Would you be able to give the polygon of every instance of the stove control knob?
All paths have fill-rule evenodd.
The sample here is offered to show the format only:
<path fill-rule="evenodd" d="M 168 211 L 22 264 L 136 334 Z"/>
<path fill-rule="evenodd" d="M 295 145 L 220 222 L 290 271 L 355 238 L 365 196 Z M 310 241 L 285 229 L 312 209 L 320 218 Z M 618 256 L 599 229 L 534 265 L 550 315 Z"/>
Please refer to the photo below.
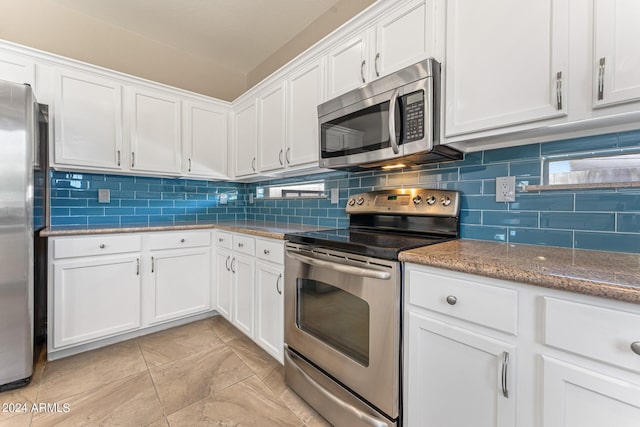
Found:
<path fill-rule="evenodd" d="M 441 198 L 441 202 L 444 207 L 449 206 L 451 203 L 451 198 L 448 196 L 444 196 Z"/>
<path fill-rule="evenodd" d="M 348 205 L 350 206 L 354 206 L 356 202 L 355 199 L 351 198 L 348 201 Z"/>
<path fill-rule="evenodd" d="M 364 198 L 361 196 L 359 196 L 356 201 L 357 205 L 362 205 L 364 202 Z"/>
<path fill-rule="evenodd" d="M 418 206 L 417 205 L 421 204 L 422 200 L 421 196 L 420 195 L 416 195 L 412 200 L 414 204 L 414 205 Z"/>
<path fill-rule="evenodd" d="M 436 200 L 435 196 L 431 195 L 427 198 L 427 200 L 426 201 L 428 205 L 433 205 L 436 201 Z"/>

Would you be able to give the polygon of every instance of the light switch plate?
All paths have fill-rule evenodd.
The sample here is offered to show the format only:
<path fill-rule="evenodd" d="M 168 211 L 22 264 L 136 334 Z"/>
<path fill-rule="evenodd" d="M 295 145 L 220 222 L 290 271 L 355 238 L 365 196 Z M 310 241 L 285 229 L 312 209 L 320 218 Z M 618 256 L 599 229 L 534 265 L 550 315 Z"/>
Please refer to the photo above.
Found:
<path fill-rule="evenodd" d="M 337 188 L 332 188 L 330 192 L 330 200 L 331 204 L 338 204 L 339 202 L 339 189 Z"/>
<path fill-rule="evenodd" d="M 108 189 L 98 189 L 98 203 L 110 203 L 110 190 Z"/>
<path fill-rule="evenodd" d="M 496 202 L 515 202 L 515 176 L 507 176 L 505 177 L 496 177 Z"/>
<path fill-rule="evenodd" d="M 254 202 L 254 197 L 253 193 L 249 193 L 249 204 L 253 204 Z"/>

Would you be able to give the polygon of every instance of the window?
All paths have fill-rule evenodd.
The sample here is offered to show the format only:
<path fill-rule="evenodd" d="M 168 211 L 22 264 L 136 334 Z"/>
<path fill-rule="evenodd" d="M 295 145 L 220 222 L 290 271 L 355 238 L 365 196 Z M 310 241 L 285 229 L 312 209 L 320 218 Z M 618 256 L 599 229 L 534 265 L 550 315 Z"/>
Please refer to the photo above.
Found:
<path fill-rule="evenodd" d="M 324 181 L 316 181 L 312 182 L 298 183 L 293 184 L 277 185 L 258 187 L 256 191 L 256 198 L 302 198 L 306 197 L 311 198 L 316 198 L 325 197 L 325 186 Z"/>
<path fill-rule="evenodd" d="M 579 185 L 625 183 L 640 182 L 640 153 L 623 153 L 619 150 L 614 153 L 603 152 L 599 153 L 585 153 L 572 155 L 554 156 L 547 157 L 543 161 L 543 167 L 544 185 Z"/>

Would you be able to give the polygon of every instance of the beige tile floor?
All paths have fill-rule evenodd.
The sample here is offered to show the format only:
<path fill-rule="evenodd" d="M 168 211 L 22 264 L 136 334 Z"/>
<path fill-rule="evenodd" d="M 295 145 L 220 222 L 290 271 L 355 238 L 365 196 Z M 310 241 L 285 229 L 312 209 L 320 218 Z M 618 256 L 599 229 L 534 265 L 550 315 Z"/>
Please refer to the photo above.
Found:
<path fill-rule="evenodd" d="M 329 426 L 329 424 L 284 384 L 282 366 L 225 320 L 219 316 L 51 362 L 46 362 L 43 354 L 35 370 L 33 380 L 28 387 L 0 394 L 0 427 L 12 426 L 164 426 Z M 31 410 L 34 402 L 38 405 L 45 403 L 51 404 L 48 409 Z"/>

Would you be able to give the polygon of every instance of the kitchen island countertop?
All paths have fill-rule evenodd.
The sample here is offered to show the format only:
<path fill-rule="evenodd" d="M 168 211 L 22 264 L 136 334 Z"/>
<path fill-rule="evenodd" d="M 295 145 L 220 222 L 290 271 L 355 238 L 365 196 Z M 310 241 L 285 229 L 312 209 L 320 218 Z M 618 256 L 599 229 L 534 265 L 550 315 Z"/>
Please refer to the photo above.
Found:
<path fill-rule="evenodd" d="M 640 255 L 636 254 L 574 249 L 533 245 L 516 244 L 460 239 L 448 242 L 401 252 L 399 257 L 401 261 L 446 269 L 483 276 L 613 299 L 640 304 Z"/>

